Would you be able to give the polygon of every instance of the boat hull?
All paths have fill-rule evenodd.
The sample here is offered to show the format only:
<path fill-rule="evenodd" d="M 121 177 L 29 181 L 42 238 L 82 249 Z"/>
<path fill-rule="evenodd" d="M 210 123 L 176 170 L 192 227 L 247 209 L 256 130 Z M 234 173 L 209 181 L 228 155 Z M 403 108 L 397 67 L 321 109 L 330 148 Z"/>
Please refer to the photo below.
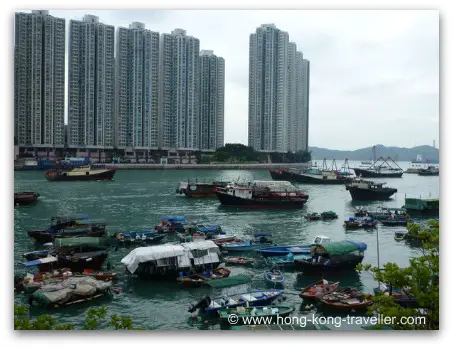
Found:
<path fill-rule="evenodd" d="M 396 171 L 393 173 L 382 173 L 359 168 L 354 168 L 354 173 L 355 171 L 356 176 L 360 176 L 364 178 L 401 178 L 404 172 L 400 171 Z"/>
<path fill-rule="evenodd" d="M 421 171 L 417 173 L 419 174 L 417 175 L 424 176 L 439 176 L 439 172 L 425 172 Z"/>
<path fill-rule="evenodd" d="M 31 205 L 36 204 L 38 200 L 39 194 L 34 192 L 22 192 L 20 193 L 15 193 L 14 196 L 14 205 Z"/>
<path fill-rule="evenodd" d="M 380 190 L 379 191 L 361 188 L 353 187 L 346 187 L 346 188 L 350 193 L 353 200 L 386 200 L 390 199 L 391 196 L 397 192 L 397 189 L 391 188 Z"/>
<path fill-rule="evenodd" d="M 66 175 L 68 176 L 60 175 L 50 175 L 46 172 L 45 177 L 48 181 L 106 181 L 113 180 L 113 178 L 116 172 L 116 169 L 109 169 L 99 173 L 87 175 Z"/>
<path fill-rule="evenodd" d="M 351 180 L 349 178 L 327 179 L 317 178 L 312 176 L 301 174 L 284 171 L 280 171 L 270 170 L 270 174 L 273 180 L 278 180 L 294 182 L 302 183 L 315 184 L 322 184 L 326 185 L 339 184 L 344 184 Z"/>
<path fill-rule="evenodd" d="M 271 199 L 263 198 L 262 200 L 254 199 L 247 199 L 231 195 L 218 191 L 217 190 L 216 195 L 218 199 L 223 206 L 232 207 L 238 207 L 252 209 L 302 209 L 305 203 L 308 198 L 308 195 L 303 198 L 279 200 L 275 199 Z"/>
<path fill-rule="evenodd" d="M 352 260 L 344 261 L 337 263 L 328 265 L 315 263 L 312 263 L 311 260 L 295 260 L 294 263 L 297 270 L 301 271 L 305 274 L 314 274 L 321 275 L 327 273 L 335 273 L 343 271 L 354 271 L 356 266 L 362 262 L 364 256 L 361 256 L 356 259 Z"/>
<path fill-rule="evenodd" d="M 311 250 L 312 245 L 300 245 L 300 246 L 278 247 L 273 247 L 262 249 L 257 250 L 257 253 L 261 254 L 264 257 L 281 256 L 285 256 L 291 253 L 295 255 L 302 254 L 309 254 Z"/>

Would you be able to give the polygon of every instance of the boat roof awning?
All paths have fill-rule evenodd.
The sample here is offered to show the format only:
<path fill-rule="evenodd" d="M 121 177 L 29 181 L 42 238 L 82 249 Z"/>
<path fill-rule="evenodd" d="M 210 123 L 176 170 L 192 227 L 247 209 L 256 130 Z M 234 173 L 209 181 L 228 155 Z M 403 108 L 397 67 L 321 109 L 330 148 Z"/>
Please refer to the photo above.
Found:
<path fill-rule="evenodd" d="M 183 243 L 181 245 L 184 249 L 189 251 L 194 250 L 203 250 L 214 249 L 218 250 L 220 248 L 211 240 L 202 240 L 202 241 Z"/>
<path fill-rule="evenodd" d="M 57 258 L 53 256 L 48 256 L 50 257 L 43 258 L 36 260 L 25 262 L 23 264 L 28 267 L 31 266 L 56 262 L 58 260 Z"/>
<path fill-rule="evenodd" d="M 326 243 L 327 244 L 316 245 L 316 251 L 321 252 L 327 253 L 331 256 L 335 256 L 347 254 L 356 251 L 363 251 L 367 249 L 367 245 L 365 243 L 346 240 L 343 241 Z"/>
<path fill-rule="evenodd" d="M 187 252 L 182 245 L 157 245 L 159 246 L 144 247 L 140 247 L 133 250 L 126 256 L 120 261 L 123 263 L 131 273 L 134 273 L 138 267 L 140 263 L 162 259 L 166 258 L 179 257 L 185 255 Z"/>

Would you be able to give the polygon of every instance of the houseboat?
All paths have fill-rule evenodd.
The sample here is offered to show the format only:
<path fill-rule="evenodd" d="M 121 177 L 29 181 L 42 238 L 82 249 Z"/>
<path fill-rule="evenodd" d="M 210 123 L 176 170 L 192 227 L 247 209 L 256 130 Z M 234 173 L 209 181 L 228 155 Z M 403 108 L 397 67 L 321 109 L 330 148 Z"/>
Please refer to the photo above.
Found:
<path fill-rule="evenodd" d="M 300 191 L 288 181 L 260 181 L 256 180 L 245 184 L 228 184 L 225 188 L 221 188 L 216 191 L 217 198 L 223 206 L 247 208 L 302 208 L 308 199 L 310 197 Z"/>
<path fill-rule="evenodd" d="M 49 181 L 94 181 L 113 180 L 116 170 L 115 168 L 105 168 L 105 166 L 93 165 L 89 165 L 85 166 L 82 166 L 69 169 L 51 169 L 45 173 L 45 178 Z"/>
<path fill-rule="evenodd" d="M 387 200 L 391 196 L 397 192 L 397 188 L 382 187 L 387 183 L 376 183 L 372 181 L 367 181 L 360 178 L 356 178 L 350 183 L 346 184 L 346 190 L 349 191 L 353 200 Z"/>

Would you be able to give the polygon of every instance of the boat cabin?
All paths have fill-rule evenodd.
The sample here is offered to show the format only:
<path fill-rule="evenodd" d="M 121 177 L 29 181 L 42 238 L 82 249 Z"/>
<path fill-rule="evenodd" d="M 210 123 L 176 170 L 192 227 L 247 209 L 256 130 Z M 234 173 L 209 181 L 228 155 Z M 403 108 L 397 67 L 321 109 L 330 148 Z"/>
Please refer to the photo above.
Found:
<path fill-rule="evenodd" d="M 329 237 L 322 235 L 318 235 L 318 237 L 317 235 L 313 241 L 313 244 L 324 244 L 332 241 L 331 240 Z"/>

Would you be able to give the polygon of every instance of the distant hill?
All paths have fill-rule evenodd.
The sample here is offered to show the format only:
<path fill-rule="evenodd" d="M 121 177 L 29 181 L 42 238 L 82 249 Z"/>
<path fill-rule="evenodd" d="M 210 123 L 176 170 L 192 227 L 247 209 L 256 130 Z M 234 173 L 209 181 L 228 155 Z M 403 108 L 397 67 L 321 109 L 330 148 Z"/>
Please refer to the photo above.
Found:
<path fill-rule="evenodd" d="M 439 161 L 439 149 L 427 145 L 410 148 L 394 147 L 388 147 L 380 144 L 376 146 L 376 159 L 381 156 L 390 157 L 399 161 L 410 161 L 417 158 L 417 155 L 422 155 L 424 159 L 435 161 Z M 321 160 L 325 158 L 329 159 L 333 159 L 333 158 L 341 160 L 347 159 L 352 160 L 372 160 L 373 154 L 373 148 L 371 147 L 364 148 L 352 151 L 346 151 L 336 150 L 314 147 L 310 147 L 309 149 L 312 153 L 312 159 Z"/>

